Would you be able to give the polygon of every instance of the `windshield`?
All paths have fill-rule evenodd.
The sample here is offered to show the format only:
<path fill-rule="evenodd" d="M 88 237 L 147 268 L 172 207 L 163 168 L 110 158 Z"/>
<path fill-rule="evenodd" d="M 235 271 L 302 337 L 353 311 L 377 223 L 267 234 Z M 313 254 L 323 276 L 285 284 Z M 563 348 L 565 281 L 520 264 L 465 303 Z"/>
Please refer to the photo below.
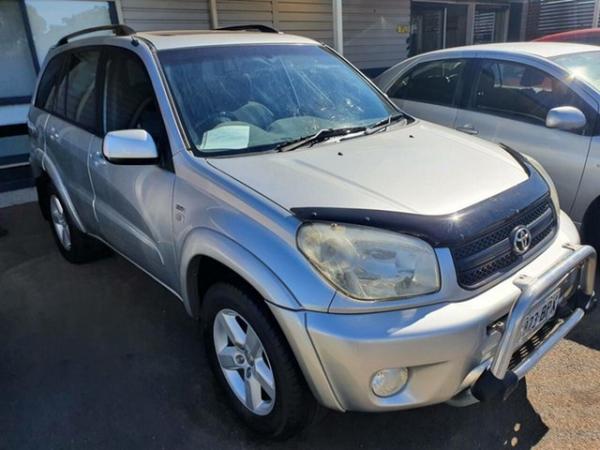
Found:
<path fill-rule="evenodd" d="M 600 51 L 591 51 L 593 52 L 588 52 L 565 55 L 553 58 L 553 61 L 564 67 L 575 76 L 586 80 L 596 88 L 600 90 Z"/>
<path fill-rule="evenodd" d="M 238 45 L 170 50 L 160 52 L 159 57 L 188 137 L 195 149 L 205 154 L 216 155 L 251 152 L 272 149 L 282 144 L 325 130 L 371 126 L 398 112 L 350 66 L 326 48 L 315 45 Z"/>

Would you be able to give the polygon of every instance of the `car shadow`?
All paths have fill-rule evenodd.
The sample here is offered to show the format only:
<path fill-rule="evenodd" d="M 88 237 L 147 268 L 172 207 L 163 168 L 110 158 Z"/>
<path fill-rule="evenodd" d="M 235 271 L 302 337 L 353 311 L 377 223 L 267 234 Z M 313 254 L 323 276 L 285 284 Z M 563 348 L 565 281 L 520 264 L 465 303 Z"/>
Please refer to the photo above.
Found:
<path fill-rule="evenodd" d="M 567 339 L 595 350 L 600 350 L 600 334 L 596 331 L 598 330 L 597 325 L 600 318 L 600 308 L 597 308 L 590 313 L 586 314 L 582 320 L 572 331 L 566 338 Z M 595 291 L 597 295 L 600 295 L 600 268 L 599 266 L 596 276 Z"/>
<path fill-rule="evenodd" d="M 567 335 L 567 339 L 595 350 L 600 350 L 600 335 L 598 332 L 598 323 L 600 320 L 600 308 L 596 308 L 595 310 L 585 316 L 579 324 Z M 597 287 L 595 292 L 599 292 Z"/>
<path fill-rule="evenodd" d="M 456 449 L 527 449 L 537 445 L 549 430 L 528 400 L 526 383 L 523 381 L 507 401 L 489 404 L 478 404 L 463 408 L 440 405 L 411 410 L 378 414 L 374 413 L 340 413 L 332 411 L 323 412 L 320 418 L 298 435 L 284 441 L 274 443 L 248 430 L 226 408 L 211 412 L 227 430 L 234 430 L 239 448 L 322 449 L 346 449 L 350 448 L 373 449 L 416 449 L 433 448 Z M 229 440 L 227 436 L 219 436 L 217 432 L 215 443 Z M 207 412 L 199 412 L 195 406 L 198 421 Z"/>
<path fill-rule="evenodd" d="M 66 263 L 54 247 L 47 224 L 42 222 L 33 206 L 11 209 L 6 226 L 10 234 L 0 241 L 0 390 L 0 412 L 1 448 L 166 448 L 170 449 L 227 448 L 328 448 L 440 448 L 459 449 L 530 448 L 540 441 L 548 429 L 527 398 L 527 387 L 524 381 L 507 401 L 459 408 L 442 405 L 407 411 L 378 414 L 328 412 L 302 433 L 286 441 L 274 443 L 259 437 L 244 427 L 229 408 L 207 365 L 198 324 L 187 316 L 182 304 L 148 277 L 118 256 L 79 266 Z"/>

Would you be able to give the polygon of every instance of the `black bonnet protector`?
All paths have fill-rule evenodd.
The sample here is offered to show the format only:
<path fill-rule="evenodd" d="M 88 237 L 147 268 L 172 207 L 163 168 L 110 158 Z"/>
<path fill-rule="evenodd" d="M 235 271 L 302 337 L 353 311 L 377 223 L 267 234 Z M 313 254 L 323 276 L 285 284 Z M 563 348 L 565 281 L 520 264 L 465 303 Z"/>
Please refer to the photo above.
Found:
<path fill-rule="evenodd" d="M 549 195 L 549 187 L 541 175 L 520 155 L 510 149 L 505 148 L 522 166 L 529 176 L 527 180 L 494 196 L 454 213 L 443 215 L 426 215 L 380 210 L 319 207 L 314 208 L 310 207 L 292 208 L 292 214 L 304 221 L 324 221 L 368 226 L 411 235 L 423 239 L 435 247 L 452 247 L 469 241 L 503 224 L 536 201 Z"/>

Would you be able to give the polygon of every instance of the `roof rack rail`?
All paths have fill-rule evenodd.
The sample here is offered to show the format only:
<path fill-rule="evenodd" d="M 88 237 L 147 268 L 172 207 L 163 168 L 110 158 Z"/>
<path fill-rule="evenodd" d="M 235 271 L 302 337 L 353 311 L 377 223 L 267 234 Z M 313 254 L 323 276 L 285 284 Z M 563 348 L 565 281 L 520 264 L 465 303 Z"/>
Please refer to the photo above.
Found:
<path fill-rule="evenodd" d="M 75 37 L 86 34 L 101 31 L 113 31 L 116 36 L 127 36 L 135 34 L 137 32 L 132 28 L 123 24 L 115 24 L 111 25 L 106 25 L 94 27 L 83 29 L 73 33 L 67 35 L 63 37 L 58 41 L 57 46 L 63 45 L 69 42 L 69 40 Z"/>
<path fill-rule="evenodd" d="M 281 31 L 269 26 L 260 24 L 248 24 L 246 25 L 241 25 L 229 26 L 217 28 L 217 30 L 222 31 L 257 31 L 265 33 L 276 33 L 281 34 Z"/>

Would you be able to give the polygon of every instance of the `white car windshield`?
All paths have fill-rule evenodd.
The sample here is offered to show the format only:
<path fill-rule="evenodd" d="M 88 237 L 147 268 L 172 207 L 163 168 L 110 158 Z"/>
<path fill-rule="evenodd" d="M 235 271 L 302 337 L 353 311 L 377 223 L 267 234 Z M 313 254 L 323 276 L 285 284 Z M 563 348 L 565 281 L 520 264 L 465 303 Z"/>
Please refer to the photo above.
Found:
<path fill-rule="evenodd" d="M 372 87 L 359 73 L 328 49 L 317 45 L 280 45 L 246 45 L 203 47 L 160 51 L 159 57 L 187 135 L 195 151 L 209 155 L 222 155 L 270 150 L 282 145 L 320 132 L 346 129 L 355 131 L 361 127 L 370 127 L 398 114 L 398 110 Z"/>
<path fill-rule="evenodd" d="M 592 52 L 587 52 L 564 55 L 553 58 L 554 62 L 564 67 L 575 76 L 583 79 L 587 81 L 600 91 L 600 51 L 590 51 Z"/>

